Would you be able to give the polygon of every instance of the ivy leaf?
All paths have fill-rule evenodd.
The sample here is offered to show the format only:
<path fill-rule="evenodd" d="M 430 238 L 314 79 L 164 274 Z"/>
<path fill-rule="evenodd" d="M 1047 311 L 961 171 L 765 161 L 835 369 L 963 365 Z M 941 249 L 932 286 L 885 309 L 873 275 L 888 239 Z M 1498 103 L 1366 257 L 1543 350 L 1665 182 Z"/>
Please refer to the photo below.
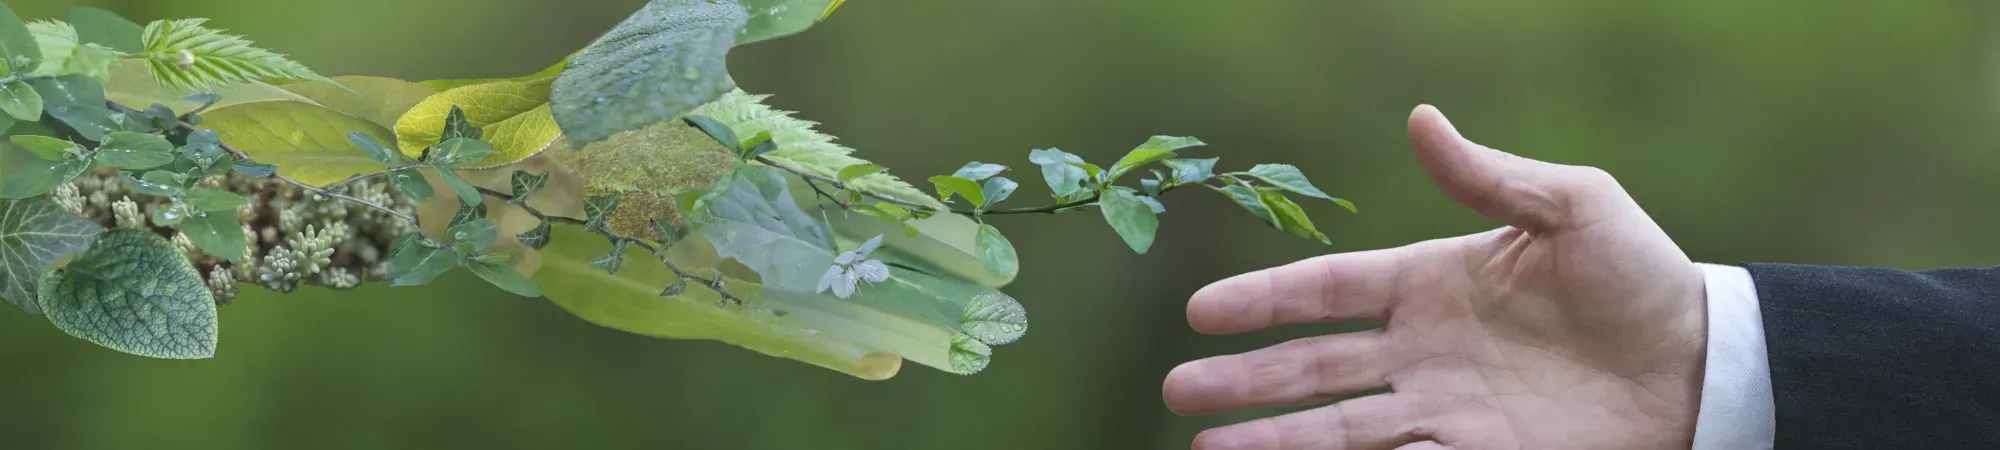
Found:
<path fill-rule="evenodd" d="M 75 29 L 80 41 L 103 46 L 123 53 L 139 53 L 144 51 L 142 26 L 107 10 L 84 6 L 73 6 L 67 10 L 67 20 Z"/>
<path fill-rule="evenodd" d="M 38 196 L 49 192 L 86 172 L 92 165 L 88 160 L 69 158 L 62 161 L 50 161 L 37 158 L 20 162 L 17 169 L 0 182 L 0 197 L 16 199 Z"/>
<path fill-rule="evenodd" d="M 675 297 L 680 296 L 686 293 L 688 285 L 687 280 L 683 278 L 677 278 L 675 282 L 669 285 L 660 292 L 660 297 Z"/>
<path fill-rule="evenodd" d="M 1220 158 L 1208 158 L 1204 159 L 1168 159 L 1161 162 L 1172 169 L 1173 181 L 1177 184 L 1187 184 L 1202 183 L 1214 176 L 1213 170 Z"/>
<path fill-rule="evenodd" d="M 604 255 L 595 259 L 590 262 L 591 266 L 604 271 L 610 275 L 615 275 L 622 266 L 625 251 L 629 246 L 629 241 L 623 240 L 615 240 L 612 250 Z"/>
<path fill-rule="evenodd" d="M 952 338 L 948 356 L 952 372 L 963 375 L 968 375 L 980 372 L 990 364 L 991 354 L 991 348 L 977 339 L 965 333 L 959 333 Z"/>
<path fill-rule="evenodd" d="M 1044 178 L 1057 198 L 1068 198 L 1085 190 L 1083 184 L 1091 176 L 1082 169 L 1072 164 L 1085 162 L 1079 157 L 1054 148 L 1031 150 L 1029 160 L 1042 168 Z"/>
<path fill-rule="evenodd" d="M 976 206 L 985 204 L 985 198 L 982 187 L 977 183 L 971 180 L 954 176 L 944 176 L 940 175 L 929 179 L 936 187 L 939 199 L 948 201 L 954 194 L 964 198 Z"/>
<path fill-rule="evenodd" d="M 1175 151 L 1179 149 L 1207 145 L 1195 138 L 1187 137 L 1155 136 L 1145 143 L 1131 151 L 1111 168 L 1108 180 L 1115 180 L 1135 168 L 1176 156 Z"/>
<path fill-rule="evenodd" d="M 446 227 L 453 227 L 473 221 L 486 218 L 487 211 L 483 202 L 478 203 L 462 204 L 460 208 Z"/>
<path fill-rule="evenodd" d="M 48 136 L 30 135 L 15 135 L 8 139 L 16 145 L 45 160 L 52 161 L 62 161 L 74 154 L 80 153 L 81 147 L 73 142 Z"/>
<path fill-rule="evenodd" d="M 1234 184 L 1218 189 L 1219 192 L 1223 193 L 1238 205 L 1244 208 L 1261 221 L 1276 228 L 1282 229 L 1282 225 L 1272 213 L 1271 208 L 1262 202 L 1261 195 L 1254 189 L 1243 185 Z"/>
<path fill-rule="evenodd" d="M 190 91 L 212 91 L 228 85 L 258 81 L 315 80 L 331 81 L 283 55 L 256 47 L 248 39 L 202 26 L 208 19 L 155 20 L 143 29 L 144 53 L 155 56 L 146 60 L 149 71 L 155 80 L 164 85 Z"/>
<path fill-rule="evenodd" d="M 481 278 L 502 289 L 525 297 L 541 297 L 542 293 L 537 283 L 522 274 L 509 263 L 509 256 L 502 254 L 482 255 L 465 260 L 464 265 Z"/>
<path fill-rule="evenodd" d="M 36 67 L 43 60 L 38 43 L 26 25 L 12 9 L 4 4 L 0 4 L 0 60 L 0 68 L 6 68 L 5 73 L 26 72 Z"/>
<path fill-rule="evenodd" d="M 686 236 L 686 231 L 663 219 L 656 218 L 651 221 L 656 236 L 661 244 L 660 248 L 662 252 L 674 246 Z"/>
<path fill-rule="evenodd" d="M 528 231 L 516 235 L 516 239 L 523 245 L 533 249 L 539 250 L 545 247 L 549 243 L 552 224 L 547 220 L 542 220 L 538 226 Z"/>
<path fill-rule="evenodd" d="M 36 121 L 41 117 L 45 105 L 41 96 L 28 82 L 16 80 L 0 84 L 0 111 L 17 120 L 26 121 Z"/>
<path fill-rule="evenodd" d="M 739 0 L 748 11 L 750 18 L 736 38 L 736 45 L 741 45 L 788 36 L 802 32 L 811 27 L 831 13 L 841 2 L 837 0 Z"/>
<path fill-rule="evenodd" d="M 616 195 L 601 195 L 587 197 L 585 202 L 586 220 L 585 229 L 600 233 L 609 233 L 610 231 L 607 225 L 607 220 L 618 206 L 620 197 Z"/>
<path fill-rule="evenodd" d="M 980 260 L 992 274 L 998 277 L 1010 278 L 1017 273 L 1019 264 L 1016 252 L 1010 241 L 996 228 L 990 225 L 981 225 L 976 240 L 977 251 Z M 1003 344 L 989 342 L 995 345 Z"/>
<path fill-rule="evenodd" d="M 497 229 L 491 221 L 486 219 L 477 219 L 447 228 L 446 233 L 453 238 L 452 247 L 462 254 L 472 254 L 489 248 L 498 239 Z"/>
<path fill-rule="evenodd" d="M 112 49 L 97 45 L 92 45 L 81 42 L 75 29 L 69 24 L 56 21 L 40 20 L 28 24 L 31 33 L 35 35 L 44 59 L 31 73 L 36 76 L 55 76 L 81 74 L 100 80 L 110 80 L 111 66 L 118 61 L 119 55 Z"/>
<path fill-rule="evenodd" d="M 1131 193 L 1121 189 L 1108 189 L 1101 193 L 1101 207 L 1106 221 L 1135 252 L 1145 254 L 1153 243 L 1158 224 L 1157 218 L 1151 207 Z"/>
<path fill-rule="evenodd" d="M 485 159 L 494 152 L 493 148 L 485 142 L 469 138 L 454 138 L 437 144 L 430 152 L 428 161 L 434 165 L 457 166 L 463 164 L 476 163 Z"/>
<path fill-rule="evenodd" d="M 71 335 L 119 351 L 148 357 L 178 359 L 196 359 L 213 357 L 217 336 L 217 317 L 215 300 L 196 269 L 164 238 L 145 230 L 121 229 L 101 233 L 90 249 L 67 267 L 49 272 L 41 281 L 39 304 L 52 323 Z"/>
<path fill-rule="evenodd" d="M 551 98 L 555 119 L 569 139 L 571 148 L 580 148 L 620 132 L 633 130 L 683 115 L 728 93 L 734 87 L 726 68 L 726 55 L 749 19 L 749 12 L 735 2 L 715 2 L 704 0 L 654 0 L 574 56 L 553 84 Z"/>
<path fill-rule="evenodd" d="M 193 188 L 186 193 L 185 200 L 200 211 L 207 212 L 234 212 L 237 208 L 251 203 L 250 199 L 241 195 L 231 192 L 208 188 Z"/>
<path fill-rule="evenodd" d="M 179 229 L 204 253 L 233 261 L 240 260 L 244 256 L 247 244 L 241 221 L 234 211 L 226 212 L 197 212 L 183 219 L 179 224 Z"/>
<path fill-rule="evenodd" d="M 477 204 L 483 202 L 482 195 L 475 186 L 462 178 L 451 168 L 447 166 L 436 166 L 434 171 L 460 199 L 462 204 Z M 429 184 L 423 181 L 419 175 L 414 182 L 403 182 L 407 185 L 413 185 L 418 183 Z M 428 196 L 430 190 L 426 187 L 423 192 Z"/>
<path fill-rule="evenodd" d="M 881 166 L 873 164 L 857 164 L 842 168 L 838 173 L 837 178 L 843 182 L 849 182 L 855 179 L 882 172 L 886 169 Z"/>
<path fill-rule="evenodd" d="M 404 237 L 392 249 L 392 255 L 387 264 L 386 275 L 392 286 L 412 286 L 428 284 L 438 276 L 457 266 L 457 255 L 454 250 L 413 233 Z"/>
<path fill-rule="evenodd" d="M 349 141 L 362 150 L 371 158 L 385 165 L 395 164 L 396 159 L 395 154 L 383 144 L 367 134 L 359 131 L 353 131 L 348 134 Z"/>
<path fill-rule="evenodd" d="M 67 75 L 53 78 L 35 78 L 28 81 L 41 98 L 46 112 L 74 129 L 85 139 L 95 141 L 101 140 L 108 133 L 122 129 L 112 118 L 112 113 L 107 107 L 104 88 L 96 81 L 85 75 Z"/>
<path fill-rule="evenodd" d="M 264 178 L 269 177 L 275 174 L 277 170 L 276 166 L 245 159 L 236 161 L 232 166 L 232 170 L 241 175 L 252 178 Z M 428 193 L 428 188 L 424 191 Z"/>
<path fill-rule="evenodd" d="M 309 185 L 326 186 L 343 181 L 352 176 L 381 170 L 383 163 L 349 138 L 350 133 L 360 132 L 381 143 L 395 136 L 388 130 L 372 122 L 309 103 L 290 101 L 260 101 L 219 107 L 206 113 L 205 127 L 218 133 L 222 141 L 262 163 L 275 164 L 277 173 Z"/>
<path fill-rule="evenodd" d="M 1319 241 L 1327 245 L 1331 245 L 1330 240 L 1327 236 L 1317 230 L 1301 207 L 1283 195 L 1283 191 L 1276 189 L 1259 189 L 1258 194 L 1262 203 L 1269 207 L 1281 230 L 1294 236 Z"/>
<path fill-rule="evenodd" d="M 966 305 L 962 325 L 965 333 L 987 345 L 1006 345 L 1014 342 L 1024 335 L 1028 325 L 1025 308 L 1014 298 L 995 292 L 983 292 L 974 296 Z"/>
<path fill-rule="evenodd" d="M 1008 168 L 1003 165 L 982 163 L 974 161 L 967 164 L 955 172 L 953 176 L 977 182 L 981 181 L 999 174 Z"/>
<path fill-rule="evenodd" d="M 173 144 L 162 137 L 156 135 L 130 132 L 114 132 L 106 135 L 98 149 L 97 162 L 108 166 L 129 169 L 146 169 L 160 166 L 174 161 Z"/>
<path fill-rule="evenodd" d="M 1294 166 L 1282 164 L 1262 164 L 1252 168 L 1249 173 L 1253 176 L 1265 182 L 1282 189 L 1310 197 L 1332 201 L 1353 212 L 1358 212 L 1351 202 L 1329 196 L 1311 184 L 1301 171 Z"/>
<path fill-rule="evenodd" d="M 0 296 L 32 314 L 41 314 L 41 309 L 36 299 L 37 291 L 36 284 L 47 267 L 65 257 L 85 251 L 96 236 L 105 231 L 97 223 L 63 210 L 50 199 L 42 197 L 14 200 L 0 200 Z"/>
<path fill-rule="evenodd" d="M 982 193 L 984 197 L 985 203 L 979 205 L 983 208 L 988 208 L 1005 200 L 1011 196 L 1019 186 L 1017 182 L 1004 177 L 995 177 L 987 179 L 982 188 Z"/>
<path fill-rule="evenodd" d="M 516 170 L 511 177 L 512 198 L 509 203 L 517 205 L 524 204 L 530 196 L 544 188 L 549 177 L 549 173 L 531 174 L 526 171 Z"/>
<path fill-rule="evenodd" d="M 418 157 L 430 145 L 456 138 L 472 138 L 490 143 L 494 151 L 483 159 L 464 163 L 466 168 L 483 169 L 513 164 L 539 153 L 550 147 L 561 135 L 550 108 L 550 88 L 554 76 L 540 76 L 516 80 L 507 80 L 455 87 L 432 96 L 415 105 L 397 119 L 395 127 L 398 145 L 407 156 Z"/>

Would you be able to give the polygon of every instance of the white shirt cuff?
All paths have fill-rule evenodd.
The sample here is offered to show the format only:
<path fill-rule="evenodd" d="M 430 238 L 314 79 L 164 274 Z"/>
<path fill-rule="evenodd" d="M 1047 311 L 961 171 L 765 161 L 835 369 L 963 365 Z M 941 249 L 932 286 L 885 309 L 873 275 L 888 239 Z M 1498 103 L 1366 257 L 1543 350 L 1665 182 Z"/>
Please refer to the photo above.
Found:
<path fill-rule="evenodd" d="M 1754 283 L 1749 272 L 1741 267 L 1700 264 L 1704 272 L 1707 292 L 1708 336 L 1704 379 L 1693 450 L 1772 449 L 1775 437 L 1775 411 L 1763 325 Z"/>

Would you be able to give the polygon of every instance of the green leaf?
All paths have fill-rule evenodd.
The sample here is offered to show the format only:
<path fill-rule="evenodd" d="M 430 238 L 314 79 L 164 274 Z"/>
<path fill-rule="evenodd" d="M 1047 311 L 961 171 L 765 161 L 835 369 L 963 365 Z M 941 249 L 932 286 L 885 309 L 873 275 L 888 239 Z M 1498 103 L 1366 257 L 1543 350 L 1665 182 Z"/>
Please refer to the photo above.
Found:
<path fill-rule="evenodd" d="M 990 225 L 981 225 L 976 242 L 979 259 L 994 276 L 1010 278 L 1018 272 L 1018 260 L 1016 252 L 1010 241 L 996 228 Z"/>
<path fill-rule="evenodd" d="M 434 189 L 428 180 L 416 169 L 393 172 L 387 175 L 392 186 L 401 193 L 408 196 L 413 200 L 420 202 L 431 199 L 434 195 Z"/>
<path fill-rule="evenodd" d="M 837 179 L 846 182 L 862 177 L 882 172 L 886 169 L 881 166 L 873 164 L 855 164 L 841 169 L 837 175 Z"/>
<path fill-rule="evenodd" d="M 48 136 L 30 135 L 14 135 L 8 139 L 16 145 L 45 160 L 54 161 L 62 161 L 81 151 L 80 146 L 73 142 Z"/>
<path fill-rule="evenodd" d="M 221 140 L 259 162 L 276 165 L 279 174 L 310 185 L 325 186 L 343 181 L 352 176 L 381 170 L 383 164 L 347 137 L 352 132 L 362 133 L 378 141 L 390 140 L 394 135 L 379 125 L 323 107 L 303 102 L 264 101 L 219 107 L 207 113 L 204 127 L 219 133 Z"/>
<path fill-rule="evenodd" d="M 56 76 L 76 74 L 85 75 L 101 81 L 110 79 L 112 65 L 117 63 L 119 56 L 115 50 L 101 46 L 81 43 L 76 31 L 67 23 L 43 20 L 28 24 L 31 33 L 35 35 L 44 59 L 31 74 L 37 76 Z"/>
<path fill-rule="evenodd" d="M 439 143 L 431 152 L 429 162 L 435 165 L 444 165 L 456 167 L 462 164 L 476 163 L 485 159 L 494 152 L 493 148 L 485 142 L 467 138 L 455 138 Z"/>
<path fill-rule="evenodd" d="M 1101 195 L 1101 207 L 1106 221 L 1135 252 L 1145 254 L 1153 243 L 1158 224 L 1157 218 L 1151 207 L 1131 193 L 1120 189 L 1107 189 Z"/>
<path fill-rule="evenodd" d="M 1265 182 L 1282 189 L 1310 197 L 1328 200 L 1335 199 L 1321 191 L 1310 183 L 1300 170 L 1293 166 L 1282 164 L 1262 164 L 1254 167 L 1249 171 L 1251 175 Z"/>
<path fill-rule="evenodd" d="M 490 220 L 482 219 L 477 219 L 447 228 L 446 234 L 453 238 L 452 247 L 462 254 L 470 254 L 487 249 L 496 241 L 498 236 L 496 227 Z"/>
<path fill-rule="evenodd" d="M 610 231 L 607 225 L 607 220 L 619 205 L 620 197 L 616 195 L 600 195 L 587 197 L 585 203 L 586 220 L 585 229 L 605 234 Z"/>
<path fill-rule="evenodd" d="M 59 77 L 30 79 L 29 83 L 40 96 L 48 114 L 71 126 L 85 139 L 95 141 L 103 139 L 105 134 L 123 129 L 113 121 L 105 100 L 105 91 L 99 83 L 85 75 L 67 75 Z"/>
<path fill-rule="evenodd" d="M 244 256 L 247 244 L 241 221 L 234 211 L 218 212 L 198 212 L 183 219 L 179 225 L 180 230 L 204 253 L 233 261 L 240 260 Z"/>
<path fill-rule="evenodd" d="M 487 218 L 487 211 L 483 202 L 480 203 L 462 204 L 452 220 L 448 223 L 447 227 L 455 227 L 476 220 Z"/>
<path fill-rule="evenodd" d="M 1000 287 L 1011 283 L 1018 274 L 1018 262 L 1013 260 L 997 260 L 1000 264 L 991 264 L 980 239 L 982 225 L 967 217 L 954 214 L 942 214 L 920 219 L 911 219 L 909 212 L 885 203 L 874 203 L 875 207 L 893 211 L 886 214 L 900 219 L 894 222 L 870 212 L 870 208 L 857 208 L 847 215 L 834 210 L 827 215 L 829 224 L 844 243 L 850 241 L 856 244 L 876 236 L 884 236 L 881 248 L 872 254 L 873 258 L 892 264 L 911 267 L 923 272 L 967 280 L 984 287 Z M 992 255 L 996 257 L 1002 252 L 994 251 Z"/>
<path fill-rule="evenodd" d="M 0 74 L 10 73 L 27 72 L 36 67 L 42 59 L 38 43 L 26 25 L 14 11 L 3 3 L 0 3 L 0 57 L 5 60 L 0 62 L 0 66 L 9 70 L 0 71 Z"/>
<path fill-rule="evenodd" d="M 687 235 L 686 231 L 663 219 L 656 218 L 651 221 L 656 236 L 660 243 L 660 249 L 664 251 L 671 248 L 682 240 Z"/>
<path fill-rule="evenodd" d="M 470 258 L 465 261 L 466 267 L 481 278 L 502 289 L 526 297 L 540 297 L 542 294 L 538 284 L 521 273 L 510 264 L 508 256 L 503 254 L 493 254 Z"/>
<path fill-rule="evenodd" d="M 1264 204 L 1259 194 L 1255 189 L 1243 185 L 1234 184 L 1221 188 L 1216 189 L 1227 196 L 1234 202 L 1248 211 L 1259 220 L 1276 228 L 1282 229 L 1282 225 L 1272 213 L 1271 208 Z"/>
<path fill-rule="evenodd" d="M 573 148 L 581 148 L 617 133 L 634 130 L 683 115 L 728 93 L 734 85 L 726 70 L 726 56 L 750 15 L 738 3 L 701 0 L 654 0 L 574 56 L 553 84 L 551 99 L 555 117 Z"/>
<path fill-rule="evenodd" d="M 439 92 L 424 85 L 394 78 L 367 76 L 336 76 L 332 78 L 337 84 L 315 81 L 308 81 L 284 84 L 280 88 L 335 111 L 362 119 L 392 130 L 400 118 L 408 111 Z"/>
<path fill-rule="evenodd" d="M 428 284 L 438 276 L 450 270 L 458 265 L 458 254 L 450 248 L 420 236 L 414 234 L 404 237 L 394 248 L 385 272 L 392 286 L 412 286 Z"/>
<path fill-rule="evenodd" d="M 94 239 L 103 229 L 95 222 L 63 210 L 47 197 L 35 197 L 16 200 L 0 200 L 0 296 L 32 314 L 40 314 L 41 309 L 36 299 L 37 285 L 47 267 L 64 258 L 85 251 Z"/>
<path fill-rule="evenodd" d="M 0 197 L 18 199 L 37 196 L 50 192 L 58 186 L 83 174 L 92 166 L 89 161 L 73 158 L 62 161 L 51 161 L 38 158 L 20 162 L 17 169 L 0 182 Z"/>
<path fill-rule="evenodd" d="M 675 297 L 684 295 L 687 291 L 688 283 L 685 278 L 679 278 L 662 290 L 660 296 L 665 297 Z"/>
<path fill-rule="evenodd" d="M 1025 308 L 1014 298 L 994 292 L 975 295 L 965 308 L 963 323 L 963 329 L 966 334 L 977 339 L 984 344 L 997 346 L 1013 343 L 1025 334 L 1028 324 Z"/>
<path fill-rule="evenodd" d="M 1303 238 L 1320 241 L 1324 244 L 1331 245 L 1329 238 L 1317 230 L 1301 207 L 1283 195 L 1282 191 L 1274 189 L 1260 189 L 1258 192 L 1261 202 L 1268 207 L 1279 224 L 1280 229 L 1291 235 Z"/>
<path fill-rule="evenodd" d="M 493 151 L 482 160 L 463 162 L 464 168 L 483 169 L 513 164 L 546 150 L 559 139 L 562 132 L 550 110 L 550 87 L 554 80 L 553 75 L 456 87 L 431 96 L 410 108 L 396 122 L 395 129 L 398 145 L 405 155 L 416 158 L 427 148 L 445 140 L 448 129 L 454 137 L 476 138 L 490 144 Z M 454 119 L 453 110 L 461 111 L 465 126 L 477 128 L 477 137 L 463 131 Z"/>
<path fill-rule="evenodd" d="M 269 177 L 276 173 L 277 167 L 269 164 L 265 164 L 250 160 L 238 160 L 232 165 L 232 169 L 237 173 L 244 176 L 252 178 L 264 178 Z"/>
<path fill-rule="evenodd" d="M 361 149 L 371 158 L 385 165 L 394 164 L 397 156 L 383 144 L 367 134 L 359 131 L 353 131 L 348 134 L 349 141 Z"/>
<path fill-rule="evenodd" d="M 449 167 L 435 167 L 435 171 L 445 183 L 460 199 L 462 204 L 474 204 L 483 202 L 483 197 L 476 187 L 464 179 Z"/>
<path fill-rule="evenodd" d="M 132 172 L 121 172 L 119 175 L 129 189 L 136 193 L 159 197 L 179 197 L 187 191 L 183 184 L 185 180 L 180 174 L 156 169 L 141 176 L 134 176 Z"/>
<path fill-rule="evenodd" d="M 196 359 L 213 357 L 218 331 L 215 300 L 196 269 L 165 239 L 149 231 L 121 229 L 100 234 L 90 249 L 67 267 L 49 272 L 41 281 L 39 304 L 52 323 L 71 335 L 119 351 L 148 357 L 178 359 Z"/>
<path fill-rule="evenodd" d="M 961 333 L 952 338 L 949 358 L 951 369 L 954 373 L 969 375 L 980 372 L 989 365 L 991 356 L 991 348 L 977 339 L 967 334 Z"/>
<path fill-rule="evenodd" d="M 985 198 L 982 186 L 971 180 L 954 176 L 945 176 L 939 175 L 929 179 L 936 187 L 939 199 L 948 201 L 954 194 L 964 198 L 976 206 L 985 204 Z"/>
<path fill-rule="evenodd" d="M 1018 187 L 1018 183 L 1004 177 L 995 177 L 986 180 L 982 188 L 982 193 L 986 202 L 980 205 L 982 209 L 991 207 L 1009 198 Z"/>
<path fill-rule="evenodd" d="M 822 176 L 836 177 L 841 169 L 868 162 L 852 156 L 854 150 L 834 143 L 834 138 L 814 129 L 815 123 L 790 116 L 790 112 L 775 109 L 761 103 L 769 96 L 753 95 L 735 89 L 716 101 L 703 106 L 690 114 L 714 118 L 731 128 L 735 135 L 752 135 L 769 132 L 780 148 L 762 157 L 773 162 Z M 939 200 L 888 173 L 876 173 L 846 181 L 850 188 L 872 192 L 901 201 L 933 208 L 944 208 Z"/>
<path fill-rule="evenodd" d="M 188 191 L 184 199 L 200 211 L 207 212 L 234 212 L 237 208 L 251 203 L 250 199 L 241 195 L 231 192 L 208 188 L 197 187 Z"/>
<path fill-rule="evenodd" d="M 483 131 L 471 125 L 470 119 L 465 114 L 461 106 L 452 104 L 444 120 L 444 125 L 436 142 L 444 142 L 462 138 L 477 140 L 483 135 Z M 433 144 L 433 149 L 437 146 Z"/>
<path fill-rule="evenodd" d="M 1147 204 L 1149 208 L 1153 211 L 1155 215 L 1164 214 L 1166 210 L 1161 202 L 1157 198 L 1145 196 L 1138 196 L 1139 200 Z"/>
<path fill-rule="evenodd" d="M 149 71 L 154 79 L 164 85 L 190 91 L 211 91 L 228 85 L 258 81 L 307 80 L 331 81 L 283 55 L 256 47 L 248 39 L 202 26 L 208 19 L 155 20 L 143 29 L 143 39 Z"/>
<path fill-rule="evenodd" d="M 736 45 L 741 45 L 788 36 L 804 31 L 831 14 L 841 1 L 835 0 L 739 0 L 748 11 L 750 18 L 736 37 Z"/>
<path fill-rule="evenodd" d="M 68 22 L 73 25 L 80 40 L 87 43 L 101 45 L 120 52 L 137 53 L 144 51 L 142 26 L 107 10 L 84 6 L 74 6 L 68 9 L 67 16 Z"/>
<path fill-rule="evenodd" d="M 0 111 L 15 119 L 23 121 L 33 121 L 40 119 L 43 109 L 43 98 L 28 83 L 21 81 L 10 81 L 0 85 Z"/>
<path fill-rule="evenodd" d="M 130 132 L 114 132 L 106 135 L 98 149 L 97 162 L 108 166 L 127 169 L 146 169 L 160 166 L 174 161 L 173 144 L 162 137 L 156 135 Z"/>
<path fill-rule="evenodd" d="M 742 143 L 737 147 L 742 149 L 739 155 L 739 159 L 744 160 L 753 160 L 765 154 L 778 150 L 778 144 L 773 141 L 769 132 L 761 132 Z"/>
<path fill-rule="evenodd" d="M 151 215 L 152 223 L 157 227 L 173 227 L 177 226 L 187 217 L 191 215 L 191 209 L 186 204 L 177 202 L 167 204 L 155 209 Z"/>
<path fill-rule="evenodd" d="M 1207 158 L 1205 159 L 1169 159 L 1161 162 L 1172 169 L 1174 184 L 1186 184 L 1201 183 L 1214 176 L 1214 169 L 1220 158 Z"/>
<path fill-rule="evenodd" d="M 911 219 L 909 212 L 900 207 L 887 203 L 868 204 L 856 205 L 852 211 L 878 219 L 882 222 L 899 226 L 906 236 L 914 237 L 920 234 L 920 230 L 906 222 Z"/>
<path fill-rule="evenodd" d="M 1029 160 L 1042 168 L 1044 178 L 1057 198 L 1068 198 L 1086 190 L 1084 184 L 1091 176 L 1083 169 L 1072 164 L 1085 162 L 1080 157 L 1052 148 L 1031 150 Z"/>
<path fill-rule="evenodd" d="M 989 164 L 975 161 L 967 164 L 955 172 L 953 176 L 977 182 L 981 181 L 999 174 L 1007 169 L 1005 165 Z"/>
<path fill-rule="evenodd" d="M 543 189 L 549 177 L 549 173 L 533 174 L 523 170 L 518 170 L 512 173 L 510 181 L 512 198 L 509 203 L 518 205 L 523 204 L 535 193 Z"/>
<path fill-rule="evenodd" d="M 608 274 L 615 275 L 622 266 L 623 256 L 629 245 L 629 241 L 625 240 L 616 240 L 611 251 L 600 257 L 591 261 L 591 266 L 604 271 Z"/>
<path fill-rule="evenodd" d="M 1112 167 L 1108 180 L 1115 180 L 1135 168 L 1176 156 L 1175 151 L 1180 149 L 1205 145 L 1200 141 L 1190 137 L 1155 136 L 1145 143 L 1130 152 Z"/>
<path fill-rule="evenodd" d="M 736 133 L 727 125 L 713 118 L 699 115 L 689 115 L 683 117 L 683 121 L 701 130 L 727 148 L 734 150 L 741 150 L 741 141 Z"/>
<path fill-rule="evenodd" d="M 525 232 L 516 235 L 516 239 L 524 246 L 534 249 L 539 250 L 545 247 L 550 242 L 551 224 L 548 220 L 542 220 L 537 227 Z"/>

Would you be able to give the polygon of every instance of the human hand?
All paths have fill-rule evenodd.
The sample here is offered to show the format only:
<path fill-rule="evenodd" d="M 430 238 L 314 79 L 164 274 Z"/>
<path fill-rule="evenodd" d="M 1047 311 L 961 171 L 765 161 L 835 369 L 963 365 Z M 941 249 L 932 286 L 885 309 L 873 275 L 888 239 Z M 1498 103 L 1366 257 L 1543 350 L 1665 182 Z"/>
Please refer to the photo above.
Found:
<path fill-rule="evenodd" d="M 1382 250 L 1324 256 L 1224 280 L 1198 291 L 1188 303 L 1188 320 L 1197 331 L 1212 334 L 1243 333 L 1283 324 L 1352 319 L 1383 320 L 1387 327 L 1368 331 L 1306 338 L 1247 353 L 1202 359 L 1176 367 L 1164 381 L 1164 402 L 1178 414 L 1206 414 L 1263 407 L 1318 403 L 1385 386 L 1393 392 L 1349 399 L 1315 409 L 1207 430 L 1194 439 L 1195 449 L 1587 449 L 1689 448 L 1700 398 L 1706 341 L 1705 289 L 1701 272 L 1605 171 L 1520 158 L 1464 140 L 1437 109 L 1424 105 L 1411 114 L 1409 134 L 1418 159 L 1434 181 L 1459 203 L 1508 226 L 1494 231 Z"/>

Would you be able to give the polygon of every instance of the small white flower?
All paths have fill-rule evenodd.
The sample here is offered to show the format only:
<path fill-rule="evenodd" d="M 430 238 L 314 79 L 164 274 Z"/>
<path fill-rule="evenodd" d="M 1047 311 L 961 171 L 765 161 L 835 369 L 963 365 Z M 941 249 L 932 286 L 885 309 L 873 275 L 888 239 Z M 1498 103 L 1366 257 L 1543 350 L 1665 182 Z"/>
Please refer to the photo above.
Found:
<path fill-rule="evenodd" d="M 879 235 L 871 239 L 855 250 L 839 254 L 820 280 L 815 293 L 823 293 L 831 290 L 836 297 L 844 299 L 853 295 L 860 281 L 875 283 L 886 281 L 889 276 L 888 267 L 881 261 L 866 258 L 880 245 L 883 236 Z"/>

